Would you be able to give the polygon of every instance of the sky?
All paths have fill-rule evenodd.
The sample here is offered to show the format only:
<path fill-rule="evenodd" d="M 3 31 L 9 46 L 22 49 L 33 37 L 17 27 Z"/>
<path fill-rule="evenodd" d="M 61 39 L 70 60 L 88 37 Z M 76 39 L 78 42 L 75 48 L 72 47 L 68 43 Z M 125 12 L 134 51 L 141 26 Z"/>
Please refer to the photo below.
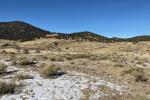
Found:
<path fill-rule="evenodd" d="M 101 35 L 109 37 L 131 37 L 141 35 L 150 35 L 150 0 L 0 0 L 0 22 L 16 21 L 23 21 L 29 23 L 33 25 L 52 32 L 60 32 L 69 33 L 83 31 L 87 31 L 94 32 Z"/>

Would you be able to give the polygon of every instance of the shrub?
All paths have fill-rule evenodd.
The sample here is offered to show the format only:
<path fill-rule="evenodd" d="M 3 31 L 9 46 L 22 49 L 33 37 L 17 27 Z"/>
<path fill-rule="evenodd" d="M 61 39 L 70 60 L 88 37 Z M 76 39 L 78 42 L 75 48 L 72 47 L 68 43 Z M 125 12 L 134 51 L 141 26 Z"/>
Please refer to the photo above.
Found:
<path fill-rule="evenodd" d="M 18 64 L 21 65 L 29 65 L 30 64 L 29 60 L 25 59 L 23 59 L 19 61 Z"/>
<path fill-rule="evenodd" d="M 70 47 L 66 47 L 66 50 L 70 49 L 68 48 Z"/>
<path fill-rule="evenodd" d="M 70 64 L 74 65 L 75 63 L 76 62 L 71 62 Z"/>
<path fill-rule="evenodd" d="M 92 55 L 88 54 L 76 54 L 75 53 L 74 58 L 79 59 L 87 59 L 91 58 Z"/>
<path fill-rule="evenodd" d="M 144 74 L 144 70 L 141 68 L 130 68 L 130 69 L 123 72 L 125 74 L 134 74 L 132 75 L 137 74 Z"/>
<path fill-rule="evenodd" d="M 16 82 L 10 82 L 0 81 L 0 93 L 1 95 L 6 94 L 13 94 L 14 93 L 17 86 L 15 83 Z"/>
<path fill-rule="evenodd" d="M 51 61 L 56 61 L 56 58 L 51 58 Z"/>
<path fill-rule="evenodd" d="M 30 61 L 28 60 L 30 59 L 24 58 L 20 59 L 17 63 L 20 65 L 27 65 L 34 64 L 34 62 Z"/>
<path fill-rule="evenodd" d="M 6 53 L 9 54 L 15 55 L 15 52 L 13 52 L 9 51 L 9 52 Z"/>
<path fill-rule="evenodd" d="M 55 61 L 62 62 L 65 60 L 61 58 L 51 58 L 51 61 Z"/>
<path fill-rule="evenodd" d="M 20 74 L 15 77 L 17 80 L 31 79 L 33 79 L 33 76 L 32 76 L 25 74 Z"/>
<path fill-rule="evenodd" d="M 70 57 L 67 57 L 66 60 L 74 60 Z"/>
<path fill-rule="evenodd" d="M 1 54 L 2 53 L 3 54 L 7 54 L 7 51 L 6 50 L 2 50 Z"/>
<path fill-rule="evenodd" d="M 97 61 L 99 59 L 97 57 L 93 56 L 91 56 L 90 60 L 93 61 Z"/>
<path fill-rule="evenodd" d="M 3 63 L 0 63 L 0 74 L 2 74 L 6 71 L 7 65 Z"/>
<path fill-rule="evenodd" d="M 42 59 L 48 59 L 48 57 L 44 55 L 42 57 L 41 55 Z"/>
<path fill-rule="evenodd" d="M 99 56 L 93 55 L 90 57 L 90 60 L 94 61 L 103 60 L 108 60 L 110 58 L 107 56 L 101 56 L 103 55 Z"/>
<path fill-rule="evenodd" d="M 59 68 L 54 65 L 45 65 L 42 70 L 41 72 L 44 76 L 48 77 L 49 76 L 53 76 L 57 75 L 57 74 L 59 70 Z"/>
<path fill-rule="evenodd" d="M 135 74 L 134 77 L 135 77 L 135 81 L 138 82 L 147 82 L 148 80 L 149 79 L 144 76 L 146 75 L 140 74 Z"/>
<path fill-rule="evenodd" d="M 58 43 L 56 42 L 54 42 L 54 45 L 58 45 Z"/>
<path fill-rule="evenodd" d="M 58 58 L 57 61 L 59 62 L 63 62 L 65 60 L 61 58 Z"/>
<path fill-rule="evenodd" d="M 125 70 L 123 74 L 130 74 L 134 76 L 136 82 L 147 82 L 148 81 L 148 77 L 147 79 L 144 74 L 144 70 L 141 68 L 130 68 L 130 69 L 126 71 Z"/>
<path fill-rule="evenodd" d="M 122 64 L 115 64 L 114 67 L 124 67 L 124 65 Z"/>
<path fill-rule="evenodd" d="M 87 63 L 85 62 L 83 62 L 82 65 L 87 65 Z"/>
<path fill-rule="evenodd" d="M 18 54 L 20 54 L 21 48 L 19 47 L 15 47 Z"/>
<path fill-rule="evenodd" d="M 13 59 L 12 61 L 12 65 L 16 65 L 17 63 L 17 59 Z"/>
<path fill-rule="evenodd" d="M 4 60 L 7 62 L 12 61 L 15 57 L 12 55 L 10 56 L 6 59 Z"/>
<path fill-rule="evenodd" d="M 37 50 L 36 48 L 35 53 L 41 53 L 41 52 L 38 48 Z"/>
<path fill-rule="evenodd" d="M 23 49 L 23 53 L 25 54 L 29 54 L 29 50 L 27 49 Z"/>
<path fill-rule="evenodd" d="M 140 42 L 137 40 L 133 40 L 133 44 L 136 44 Z"/>

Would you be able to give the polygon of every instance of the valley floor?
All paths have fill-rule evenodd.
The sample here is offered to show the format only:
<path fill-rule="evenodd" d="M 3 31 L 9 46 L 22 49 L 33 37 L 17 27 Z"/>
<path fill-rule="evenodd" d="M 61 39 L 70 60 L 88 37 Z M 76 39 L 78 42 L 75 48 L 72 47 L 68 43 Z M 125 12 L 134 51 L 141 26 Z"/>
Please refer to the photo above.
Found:
<path fill-rule="evenodd" d="M 13 93 L 1 93 L 2 91 L 0 90 L 0 100 L 128 100 L 150 100 L 150 42 L 142 42 L 135 44 L 130 42 L 126 43 L 108 43 L 86 42 L 78 42 L 62 40 L 55 40 L 39 39 L 39 40 L 23 42 L 5 41 L 1 42 L 0 45 L 9 44 L 15 44 L 15 46 L 8 46 L 4 47 L 0 50 L 1 54 L 0 58 L 2 63 L 4 63 L 8 66 L 5 73 L 0 73 L 0 87 L 1 89 L 1 82 L 9 83 L 13 81 L 17 86 L 17 87 Z M 59 67 L 59 74 L 53 77 L 45 77 L 41 72 L 46 64 L 52 67 Z M 47 73 L 47 70 L 44 72 Z M 20 49 L 17 48 L 20 47 Z"/>

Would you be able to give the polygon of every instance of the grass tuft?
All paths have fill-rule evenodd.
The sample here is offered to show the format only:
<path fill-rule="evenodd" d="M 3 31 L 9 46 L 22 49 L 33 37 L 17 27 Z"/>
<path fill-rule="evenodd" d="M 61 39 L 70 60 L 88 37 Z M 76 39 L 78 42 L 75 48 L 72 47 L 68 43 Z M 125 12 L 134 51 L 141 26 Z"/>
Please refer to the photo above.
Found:
<path fill-rule="evenodd" d="M 0 63 L 0 74 L 2 74 L 6 71 L 7 67 L 8 66 L 4 63 Z"/>
<path fill-rule="evenodd" d="M 0 81 L 0 94 L 2 95 L 7 94 L 11 94 L 15 93 L 15 90 L 17 87 L 16 83 L 12 81 L 13 82 L 10 82 Z"/>
<path fill-rule="evenodd" d="M 56 67 L 53 63 L 53 65 L 45 65 L 42 70 L 42 72 L 41 70 L 42 75 L 46 76 L 46 77 L 58 75 L 57 74 L 60 68 Z"/>

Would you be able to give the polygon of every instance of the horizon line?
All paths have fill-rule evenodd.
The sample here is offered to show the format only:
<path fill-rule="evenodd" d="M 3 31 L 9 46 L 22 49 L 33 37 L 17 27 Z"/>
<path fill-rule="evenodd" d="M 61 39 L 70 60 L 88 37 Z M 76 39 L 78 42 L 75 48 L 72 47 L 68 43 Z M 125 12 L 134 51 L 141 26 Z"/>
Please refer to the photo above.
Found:
<path fill-rule="evenodd" d="M 120 39 L 132 38 L 140 36 L 150 36 L 150 35 L 146 35 L 146 33 L 141 33 L 144 35 L 138 35 L 127 37 L 113 36 L 109 37 L 111 36 L 100 35 L 102 34 L 92 31 L 88 30 L 85 31 L 85 30 L 70 32 L 63 32 L 55 31 L 51 31 L 48 29 L 40 27 L 37 25 L 35 25 L 27 21 L 17 20 L 13 20 L 9 21 L 4 21 L 0 22 L 1 23 L 8 23 L 15 22 L 19 22 L 23 23 L 28 24 L 41 29 L 52 33 L 58 33 L 69 34 L 83 32 L 90 32 L 104 37 L 111 38 L 122 38 Z"/>

